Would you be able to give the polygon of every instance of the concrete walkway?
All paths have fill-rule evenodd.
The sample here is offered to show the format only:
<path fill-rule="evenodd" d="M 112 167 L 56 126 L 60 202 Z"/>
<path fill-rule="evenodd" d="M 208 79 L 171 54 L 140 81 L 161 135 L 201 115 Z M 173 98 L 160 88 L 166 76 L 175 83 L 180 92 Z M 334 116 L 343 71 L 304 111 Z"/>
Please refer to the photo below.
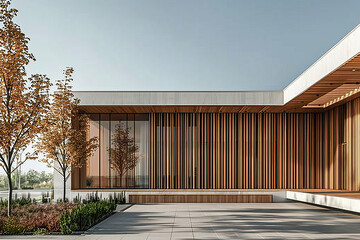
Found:
<path fill-rule="evenodd" d="M 268 204 L 169 204 L 147 205 L 135 205 L 122 212 L 116 213 L 87 232 L 83 235 L 61 236 L 16 236 L 8 239 L 84 239 L 88 240 L 92 239 L 105 240 L 120 239 L 124 240 L 133 239 L 159 240 L 164 239 L 360 239 L 360 216 L 322 208 L 300 203 L 272 203 Z"/>

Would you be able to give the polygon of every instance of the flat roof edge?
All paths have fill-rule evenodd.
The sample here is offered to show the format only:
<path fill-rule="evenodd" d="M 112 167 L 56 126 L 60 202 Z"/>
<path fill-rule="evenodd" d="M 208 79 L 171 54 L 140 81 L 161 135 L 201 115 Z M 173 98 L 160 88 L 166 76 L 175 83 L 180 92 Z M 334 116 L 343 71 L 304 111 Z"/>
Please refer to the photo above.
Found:
<path fill-rule="evenodd" d="M 220 106 L 222 105 L 227 106 L 246 105 L 257 106 L 270 105 L 268 106 L 277 105 L 283 105 L 283 91 L 243 92 L 221 92 L 217 91 L 212 92 L 208 91 L 200 92 L 201 91 L 193 92 L 152 92 L 150 91 L 144 92 L 74 92 L 75 97 L 80 99 L 80 105 L 105 106 L 115 105 L 124 106 L 152 106 L 150 105 L 159 106 Z"/>
<path fill-rule="evenodd" d="M 360 53 L 360 24 L 359 24 L 316 61 L 292 82 L 288 86 L 284 88 L 284 105 L 290 101 L 294 98 L 301 94 L 316 83 L 337 69 L 356 56 Z"/>
<path fill-rule="evenodd" d="M 202 106 L 218 106 L 222 105 L 227 106 L 237 105 L 256 106 L 283 106 L 293 99 L 300 95 L 312 86 L 339 68 L 360 53 L 360 23 L 336 44 L 316 61 L 293 81 L 282 90 L 278 91 L 74 91 L 75 96 L 81 100 L 80 105 L 100 105 L 147 106 L 153 105 L 162 106 L 193 106 L 197 105 Z"/>

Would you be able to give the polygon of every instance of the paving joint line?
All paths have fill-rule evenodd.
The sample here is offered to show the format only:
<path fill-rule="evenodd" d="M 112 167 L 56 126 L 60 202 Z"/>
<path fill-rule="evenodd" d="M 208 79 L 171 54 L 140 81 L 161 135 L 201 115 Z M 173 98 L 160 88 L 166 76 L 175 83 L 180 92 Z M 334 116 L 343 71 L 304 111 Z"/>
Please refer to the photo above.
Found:
<path fill-rule="evenodd" d="M 191 226 L 192 233 L 193 239 L 195 239 L 194 235 L 194 231 L 192 223 L 192 221 L 190 213 L 189 204 L 187 204 L 189 217 L 190 222 Z"/>
<path fill-rule="evenodd" d="M 172 239 L 173 231 L 175 223 L 176 216 L 177 210 L 175 207 L 175 211 L 173 220 L 172 229 L 170 237 L 170 239 Z"/>

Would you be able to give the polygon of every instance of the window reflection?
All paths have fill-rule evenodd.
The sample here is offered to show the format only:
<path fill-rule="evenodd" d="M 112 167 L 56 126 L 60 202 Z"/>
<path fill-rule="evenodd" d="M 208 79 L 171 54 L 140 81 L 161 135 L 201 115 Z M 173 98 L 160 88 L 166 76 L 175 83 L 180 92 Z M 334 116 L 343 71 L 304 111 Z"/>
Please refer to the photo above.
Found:
<path fill-rule="evenodd" d="M 149 152 L 149 120 L 147 114 L 134 114 L 134 129 L 135 143 L 138 147 L 138 154 L 139 160 L 138 158 L 137 164 L 134 170 L 135 178 L 135 188 L 149 188 L 149 173 L 148 175 L 149 167 L 149 158 L 148 160 Z"/>
<path fill-rule="evenodd" d="M 77 179 L 73 181 L 73 188 L 148 188 L 148 175 L 149 131 L 149 123 L 148 114 L 90 114 L 90 120 L 89 137 L 99 137 L 99 147 L 89 159 L 87 165 L 81 169 L 77 170 L 74 176 Z"/>
<path fill-rule="evenodd" d="M 100 114 L 100 122 L 99 126 L 100 130 L 99 145 L 99 153 L 100 157 L 96 159 L 99 161 L 100 170 L 99 168 L 100 174 L 100 186 L 103 188 L 108 188 L 110 187 L 109 183 L 111 174 L 110 171 L 110 159 L 109 155 L 108 150 L 110 143 L 109 139 L 111 134 L 110 129 L 110 114 Z"/>
<path fill-rule="evenodd" d="M 87 164 L 86 169 L 86 173 L 85 184 L 87 188 L 98 188 L 100 187 L 100 183 L 99 160 L 98 161 L 99 157 L 100 148 L 97 148 L 89 159 L 89 163 L 91 163 L 92 164 Z M 98 137 L 99 139 L 99 114 L 91 114 L 90 117 L 89 138 Z"/>
<path fill-rule="evenodd" d="M 139 147 L 135 142 L 133 134 L 131 134 L 132 130 L 130 127 L 127 127 L 122 124 L 118 124 L 115 129 L 111 137 L 111 148 L 108 149 L 110 156 L 111 169 L 115 170 L 116 174 L 121 182 L 115 183 L 120 187 L 124 187 L 132 185 L 132 176 L 130 176 L 134 174 L 129 174 L 130 178 L 127 182 L 127 178 L 124 179 L 128 172 L 132 173 L 131 169 L 132 170 L 136 167 L 139 157 Z"/>

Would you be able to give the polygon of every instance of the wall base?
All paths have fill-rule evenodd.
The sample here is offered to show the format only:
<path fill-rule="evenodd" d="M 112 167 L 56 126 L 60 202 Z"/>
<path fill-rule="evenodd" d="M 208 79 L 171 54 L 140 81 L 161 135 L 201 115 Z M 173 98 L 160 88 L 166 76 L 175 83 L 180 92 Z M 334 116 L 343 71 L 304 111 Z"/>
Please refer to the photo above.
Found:
<path fill-rule="evenodd" d="M 342 210 L 350 211 L 358 213 L 360 213 L 360 199 L 335 196 L 319 194 L 310 193 L 304 192 L 290 191 L 286 191 L 286 198 L 290 200 L 293 200 L 308 203 L 314 204 L 327 207 L 336 208 Z"/>
<path fill-rule="evenodd" d="M 115 193 L 119 193 L 124 192 L 125 196 L 126 202 L 129 202 L 129 195 L 165 195 L 163 194 L 170 195 L 199 195 L 203 194 L 208 195 L 239 195 L 243 194 L 248 195 L 272 195 L 272 202 L 289 202 L 286 198 L 286 190 L 228 190 L 230 191 L 224 190 L 101 190 L 97 191 L 79 190 L 74 190 L 70 192 L 70 199 L 78 198 L 85 199 L 89 195 L 98 192 L 98 195 L 102 198 L 108 198 Z"/>

